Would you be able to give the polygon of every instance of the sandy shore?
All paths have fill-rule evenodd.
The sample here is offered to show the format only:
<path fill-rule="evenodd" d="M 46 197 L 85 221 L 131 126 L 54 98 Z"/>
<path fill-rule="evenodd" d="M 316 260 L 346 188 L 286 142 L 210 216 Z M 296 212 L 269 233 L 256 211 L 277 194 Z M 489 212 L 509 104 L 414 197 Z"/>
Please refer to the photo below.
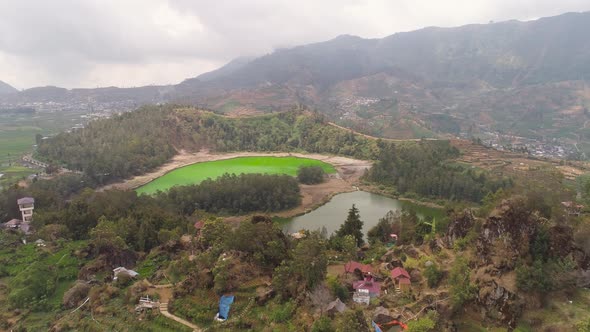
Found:
<path fill-rule="evenodd" d="M 317 154 L 287 153 L 236 152 L 234 153 L 211 153 L 205 150 L 194 153 L 183 151 L 176 155 L 172 160 L 153 171 L 149 173 L 131 178 L 122 182 L 111 184 L 97 189 L 101 191 L 112 189 L 131 190 L 141 186 L 175 169 L 195 163 L 228 159 L 240 157 L 263 156 L 269 156 L 282 157 L 289 156 L 300 157 L 319 160 L 333 165 L 338 172 L 335 174 L 331 174 L 329 179 L 325 182 L 317 185 L 300 185 L 302 196 L 302 204 L 294 209 L 273 213 L 273 215 L 284 217 L 289 217 L 305 213 L 326 202 L 338 193 L 354 191 L 359 180 L 366 170 L 372 166 L 372 161 L 360 160 L 338 156 L 332 156 Z"/>

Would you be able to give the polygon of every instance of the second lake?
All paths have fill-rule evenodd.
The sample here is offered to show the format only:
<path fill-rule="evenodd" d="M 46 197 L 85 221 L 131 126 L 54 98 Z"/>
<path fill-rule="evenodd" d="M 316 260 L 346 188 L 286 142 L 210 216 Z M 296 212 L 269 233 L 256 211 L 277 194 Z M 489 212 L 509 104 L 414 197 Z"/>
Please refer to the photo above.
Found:
<path fill-rule="evenodd" d="M 359 210 L 360 218 L 364 223 L 362 233 L 366 235 L 367 231 L 377 224 L 380 218 L 384 217 L 390 210 L 397 211 L 403 208 L 414 210 L 419 217 L 431 216 L 437 219 L 443 218 L 444 214 L 442 210 L 391 198 L 363 191 L 357 191 L 336 195 L 326 204 L 306 214 L 292 218 L 283 224 L 283 230 L 290 233 L 296 232 L 303 229 L 312 230 L 317 230 L 325 226 L 329 235 L 336 231 L 345 220 L 348 214 L 348 211 L 354 203 Z"/>

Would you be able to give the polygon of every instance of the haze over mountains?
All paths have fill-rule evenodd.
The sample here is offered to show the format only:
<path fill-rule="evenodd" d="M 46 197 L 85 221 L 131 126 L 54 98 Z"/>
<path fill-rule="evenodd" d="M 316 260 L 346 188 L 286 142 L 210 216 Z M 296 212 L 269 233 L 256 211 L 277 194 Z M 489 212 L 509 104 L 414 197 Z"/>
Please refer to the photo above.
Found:
<path fill-rule="evenodd" d="M 490 131 L 542 139 L 553 138 L 583 142 L 586 138 L 585 122 L 589 120 L 590 90 L 586 85 L 590 78 L 590 40 L 586 37 L 590 28 L 590 12 L 568 14 L 526 22 L 513 21 L 448 28 L 427 28 L 411 32 L 399 33 L 380 39 L 367 39 L 344 35 L 329 41 L 280 50 L 255 59 L 240 58 L 215 71 L 192 78 L 172 86 L 151 86 L 136 88 L 64 89 L 52 87 L 36 88 L 1 96 L 0 103 L 27 103 L 45 101 L 64 102 L 130 100 L 138 104 L 160 102 L 175 102 L 195 104 L 226 113 L 247 114 L 280 110 L 295 104 L 304 104 L 319 110 L 338 122 L 371 134 L 389 137 L 417 137 L 459 132 Z"/>
<path fill-rule="evenodd" d="M 0 81 L 0 95 L 14 93 L 18 92 L 18 90 L 6 83 L 2 81 Z"/>

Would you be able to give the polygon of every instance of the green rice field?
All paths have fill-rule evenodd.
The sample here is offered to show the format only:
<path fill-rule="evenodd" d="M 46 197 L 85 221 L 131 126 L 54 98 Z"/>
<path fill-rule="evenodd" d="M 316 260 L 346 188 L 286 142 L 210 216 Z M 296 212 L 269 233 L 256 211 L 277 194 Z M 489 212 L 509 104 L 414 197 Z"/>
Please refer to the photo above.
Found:
<path fill-rule="evenodd" d="M 172 171 L 136 189 L 139 194 L 152 194 L 158 191 L 165 191 L 170 188 L 177 185 L 184 185 L 197 184 L 208 178 L 214 179 L 226 173 L 235 174 L 253 173 L 272 174 L 283 174 L 295 176 L 299 167 L 304 166 L 321 166 L 327 174 L 336 172 L 335 168 L 329 164 L 318 160 L 294 157 L 241 157 L 237 158 L 199 163 L 186 166 Z"/>

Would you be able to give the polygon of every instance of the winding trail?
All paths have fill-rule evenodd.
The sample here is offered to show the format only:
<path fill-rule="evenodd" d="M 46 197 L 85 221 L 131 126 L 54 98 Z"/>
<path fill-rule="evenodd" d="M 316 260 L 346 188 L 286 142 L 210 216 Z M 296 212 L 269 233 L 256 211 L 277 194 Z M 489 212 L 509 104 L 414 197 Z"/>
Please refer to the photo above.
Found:
<path fill-rule="evenodd" d="M 160 313 L 164 316 L 190 328 L 195 332 L 203 332 L 203 330 L 197 326 L 179 317 L 172 314 L 168 311 L 168 304 L 169 303 L 165 302 L 164 303 L 160 303 Z"/>

